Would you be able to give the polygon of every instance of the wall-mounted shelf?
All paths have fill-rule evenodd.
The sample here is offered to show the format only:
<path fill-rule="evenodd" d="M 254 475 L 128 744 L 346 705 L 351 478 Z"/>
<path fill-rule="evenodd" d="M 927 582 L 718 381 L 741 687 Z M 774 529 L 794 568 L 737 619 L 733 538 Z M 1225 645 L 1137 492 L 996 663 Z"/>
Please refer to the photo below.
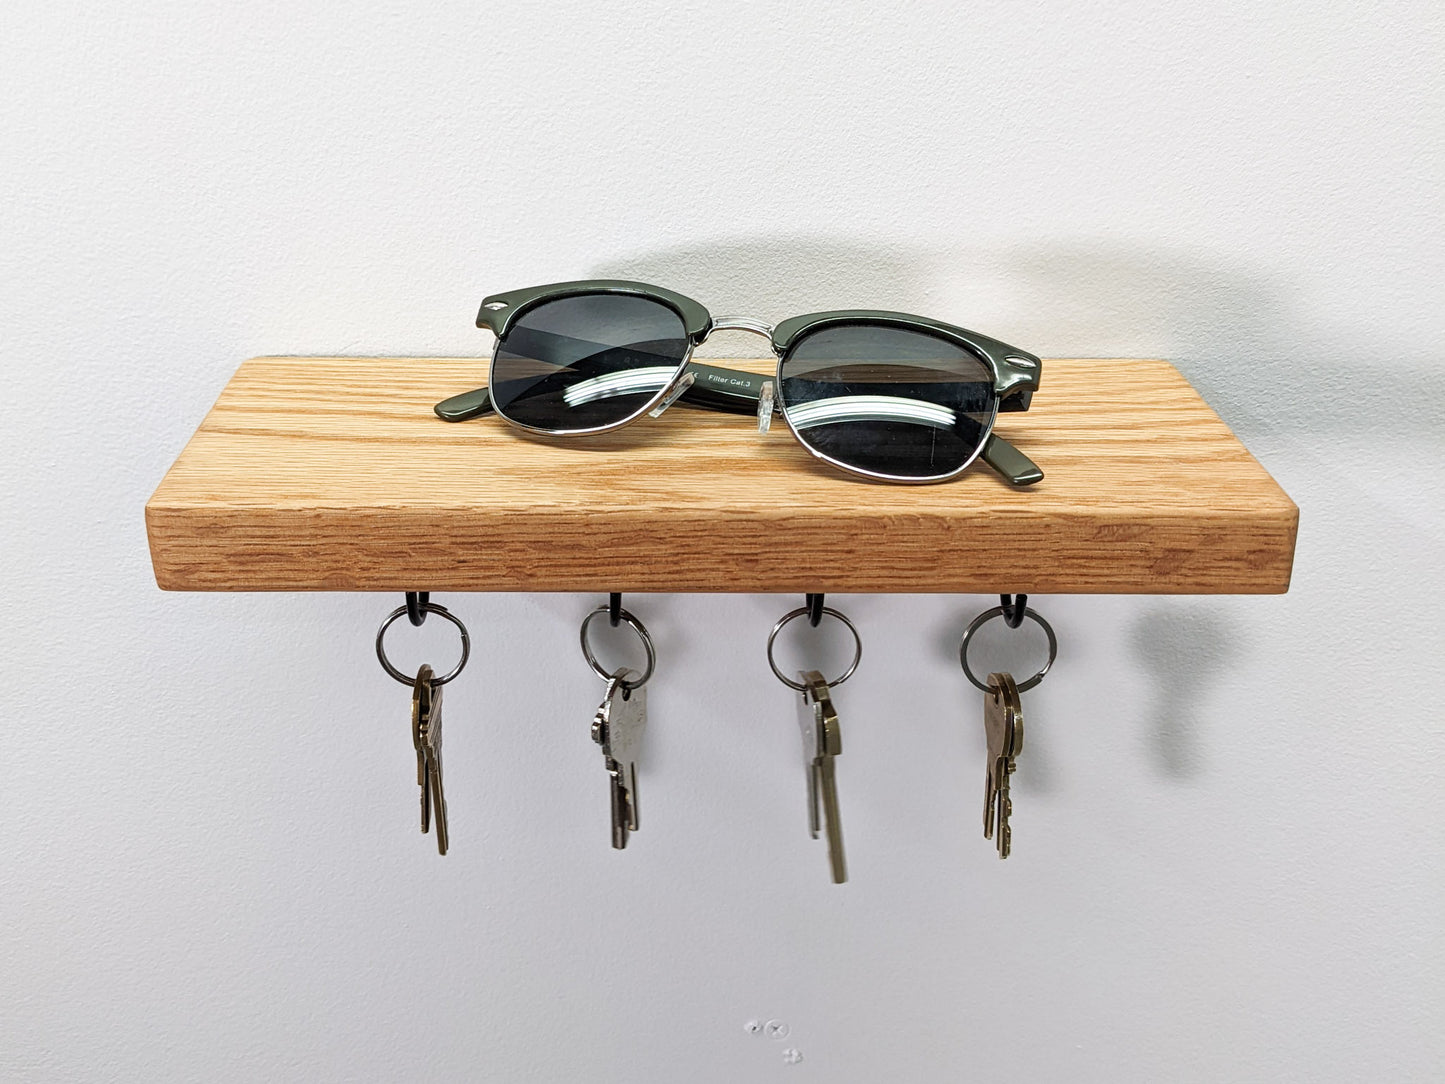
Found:
<path fill-rule="evenodd" d="M 215 591 L 302 590 L 1091 593 L 1279 593 L 1289 588 L 1298 512 L 1291 500 L 1172 366 L 1157 360 L 1048 360 L 1030 412 L 999 415 L 998 430 L 1041 465 L 1047 477 L 1033 488 L 1013 489 L 979 463 L 954 482 L 927 486 L 873 485 L 844 476 L 810 457 L 781 424 L 760 436 L 751 418 L 674 406 L 667 414 L 587 441 L 527 439 L 494 417 L 450 425 L 432 415 L 432 403 L 485 382 L 485 359 L 269 357 L 243 363 L 150 499 L 146 519 L 155 574 L 162 589 Z M 767 360 L 724 363 L 769 372 Z"/>

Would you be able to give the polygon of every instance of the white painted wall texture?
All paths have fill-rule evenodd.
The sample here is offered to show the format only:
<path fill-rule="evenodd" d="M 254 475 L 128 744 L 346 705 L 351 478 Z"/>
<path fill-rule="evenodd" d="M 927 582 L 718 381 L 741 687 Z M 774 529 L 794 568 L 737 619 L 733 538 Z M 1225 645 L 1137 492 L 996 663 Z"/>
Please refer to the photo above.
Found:
<path fill-rule="evenodd" d="M 1445 788 L 1442 442 L 1442 9 L 1435 3 L 649 4 L 287 5 L 242 0 L 204 5 L 9 3 L 0 16 L 0 349 L 4 380 L 4 738 L 0 766 L 0 1079 L 20 1081 L 1235 1081 L 1438 1081 L 1445 1061 Z M 443 861 L 416 831 L 407 694 L 375 666 L 370 636 L 397 597 L 162 595 L 150 578 L 142 503 L 240 360 L 259 353 L 486 353 L 474 306 L 488 290 L 602 274 L 641 277 L 770 321 L 807 309 L 864 306 L 934 313 L 1054 356 L 1164 356 L 1175 360 L 1298 502 L 1302 514 L 1293 590 L 1280 598 L 1037 598 L 1063 640 L 1057 670 L 1025 701 L 1030 735 L 1015 781 L 1015 855 L 1001 864 L 979 832 L 983 763 L 979 702 L 954 661 L 958 634 L 988 597 L 838 597 L 867 639 L 863 669 L 838 695 L 847 741 L 838 779 L 852 881 L 837 889 L 805 824 L 791 696 L 766 672 L 761 642 L 791 596 L 636 598 L 662 649 L 643 774 L 645 826 L 624 854 L 608 848 L 602 764 L 587 727 L 601 687 L 576 653 L 576 626 L 595 596 L 446 596 L 475 632 L 475 662 L 448 691 L 447 779 L 454 851 Z M 745 1033 L 747 1020 L 787 1022 L 786 1040 Z"/>

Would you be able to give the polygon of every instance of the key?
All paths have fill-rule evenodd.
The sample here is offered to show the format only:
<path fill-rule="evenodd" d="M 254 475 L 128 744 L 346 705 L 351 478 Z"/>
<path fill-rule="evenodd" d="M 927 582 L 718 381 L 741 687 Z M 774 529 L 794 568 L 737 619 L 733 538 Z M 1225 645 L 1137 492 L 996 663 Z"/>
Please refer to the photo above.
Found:
<path fill-rule="evenodd" d="M 840 884 L 847 880 L 845 859 L 836 789 L 834 758 L 841 753 L 841 731 L 828 684 L 818 671 L 801 671 L 798 676 L 803 685 L 798 718 L 802 736 L 804 761 L 807 778 L 810 834 L 816 840 L 822 828 L 826 830 L 830 863 L 833 882 Z"/>
<path fill-rule="evenodd" d="M 433 685 L 432 701 L 427 716 L 427 724 L 424 729 L 424 750 L 426 758 L 428 800 L 435 823 L 439 855 L 446 855 L 449 848 L 449 829 L 447 809 L 443 785 L 442 754 L 442 687 Z"/>
<path fill-rule="evenodd" d="M 623 668 L 616 671 L 608 682 L 604 698 L 595 715 L 592 725 L 592 737 L 602 748 L 610 781 L 612 830 L 612 846 L 616 849 L 625 849 L 630 833 L 640 829 L 636 759 L 646 726 L 646 686 L 628 688 L 627 683 L 641 677 L 637 672 Z"/>
<path fill-rule="evenodd" d="M 436 690 L 433 684 L 434 671 L 429 664 L 421 664 L 414 684 L 412 710 L 412 734 L 417 764 L 417 784 L 420 788 L 421 832 L 429 832 L 431 814 L 427 772 L 427 763 L 422 733 L 423 720 L 429 715 Z"/>
<path fill-rule="evenodd" d="M 984 814 L 984 838 L 996 840 L 999 858 L 1008 858 L 1011 848 L 1011 829 L 1009 820 L 1012 809 L 1009 785 L 1010 776 L 1016 769 L 1015 757 L 1022 751 L 1024 732 L 1020 695 L 1011 674 L 998 672 L 988 675 L 984 714 L 988 765 Z"/>
<path fill-rule="evenodd" d="M 424 663 L 419 669 L 414 687 L 413 704 L 413 739 L 418 761 L 418 783 L 420 787 L 421 831 L 428 834 L 435 819 L 438 854 L 446 855 L 449 845 L 447 813 L 442 780 L 442 719 L 441 715 L 443 687 L 435 683 L 433 669 Z"/>

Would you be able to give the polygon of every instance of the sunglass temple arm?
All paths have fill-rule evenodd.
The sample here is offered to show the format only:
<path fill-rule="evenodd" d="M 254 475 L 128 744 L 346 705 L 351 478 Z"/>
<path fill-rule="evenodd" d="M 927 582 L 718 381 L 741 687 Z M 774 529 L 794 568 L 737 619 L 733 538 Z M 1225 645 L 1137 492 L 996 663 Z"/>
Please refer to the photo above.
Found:
<path fill-rule="evenodd" d="M 755 414 L 766 376 L 694 363 L 690 363 L 687 370 L 694 374 L 694 382 L 680 395 L 680 401 L 709 409 L 744 414 Z M 436 404 L 433 410 L 441 419 L 450 422 L 464 421 L 492 412 L 492 406 L 487 388 L 479 388 L 449 398 Z"/>
<path fill-rule="evenodd" d="M 980 453 L 980 458 L 1011 484 L 1017 486 L 1031 485 L 1043 479 L 1044 473 L 1032 460 L 1010 443 L 995 433 L 990 433 Z"/>
<path fill-rule="evenodd" d="M 694 363 L 687 367 L 697 374 L 692 386 L 681 395 L 680 401 L 711 409 L 743 414 L 756 413 L 763 386 L 771 378 L 764 375 Z M 981 459 L 1014 486 L 1024 486 L 1036 483 L 1044 477 L 1042 470 L 1030 459 L 1009 442 L 995 433 L 991 433 L 980 454 Z"/>
<path fill-rule="evenodd" d="M 683 392 L 680 401 L 708 409 L 741 414 L 755 414 L 767 376 L 692 362 L 687 369 L 696 374 L 692 385 Z M 1043 478 L 1043 472 L 1032 460 L 999 435 L 991 433 L 979 455 L 982 460 L 1014 486 L 1033 485 Z M 434 411 L 443 421 L 460 422 L 493 412 L 487 388 L 480 388 L 451 397 L 436 404 Z"/>
<path fill-rule="evenodd" d="M 488 388 L 479 388 L 443 400 L 434 406 L 434 411 L 440 419 L 450 422 L 459 422 L 493 412 Z"/>

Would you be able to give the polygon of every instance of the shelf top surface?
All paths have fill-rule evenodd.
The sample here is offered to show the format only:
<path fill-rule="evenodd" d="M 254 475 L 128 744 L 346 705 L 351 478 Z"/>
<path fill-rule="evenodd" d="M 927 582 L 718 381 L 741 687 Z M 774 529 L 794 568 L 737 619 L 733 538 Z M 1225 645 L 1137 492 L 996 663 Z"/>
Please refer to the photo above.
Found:
<path fill-rule="evenodd" d="M 146 506 L 153 562 L 161 587 L 194 590 L 1034 591 L 1056 593 L 1260 593 L 1288 589 L 1298 511 L 1288 497 L 1171 364 L 1155 360 L 1047 360 L 1030 411 L 1000 415 L 995 429 L 1043 468 L 1043 482 L 1015 489 L 979 462 L 951 483 L 917 486 L 870 483 L 846 475 L 808 455 L 782 423 L 760 435 L 752 417 L 677 406 L 610 434 L 572 439 L 529 438 L 492 416 L 452 425 L 434 416 L 432 404 L 485 381 L 486 359 L 273 357 L 243 363 Z M 770 360 L 719 361 L 722 365 L 770 372 Z"/>

